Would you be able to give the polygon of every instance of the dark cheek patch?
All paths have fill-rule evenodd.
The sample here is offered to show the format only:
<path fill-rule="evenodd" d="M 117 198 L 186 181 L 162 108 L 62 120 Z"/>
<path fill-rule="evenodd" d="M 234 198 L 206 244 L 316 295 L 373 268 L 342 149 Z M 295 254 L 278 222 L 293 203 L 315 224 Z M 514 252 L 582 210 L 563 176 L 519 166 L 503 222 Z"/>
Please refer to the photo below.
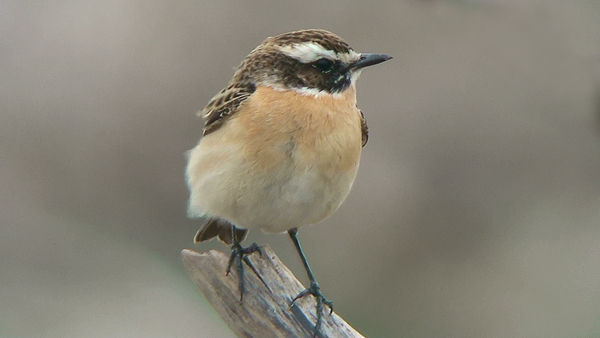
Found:
<path fill-rule="evenodd" d="M 342 73 L 336 73 L 330 80 L 330 92 L 341 92 L 348 88 L 351 82 L 351 75 L 349 71 L 345 71 Z"/>
<path fill-rule="evenodd" d="M 326 91 L 332 93 L 340 92 L 348 88 L 351 82 L 351 74 L 341 62 L 336 62 L 330 72 L 324 73 L 320 71 L 311 64 L 302 63 L 290 57 L 280 54 L 279 57 L 273 59 L 274 68 L 276 77 L 281 79 L 284 85 L 289 88 L 314 88 L 320 91 Z"/>

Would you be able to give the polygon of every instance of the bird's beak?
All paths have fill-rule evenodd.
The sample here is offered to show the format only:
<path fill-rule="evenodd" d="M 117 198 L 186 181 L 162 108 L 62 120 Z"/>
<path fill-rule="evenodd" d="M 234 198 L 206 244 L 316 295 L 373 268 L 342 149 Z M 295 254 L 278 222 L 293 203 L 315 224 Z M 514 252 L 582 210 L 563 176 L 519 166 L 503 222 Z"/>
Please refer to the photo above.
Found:
<path fill-rule="evenodd" d="M 351 65 L 350 69 L 351 68 L 355 70 L 363 68 L 369 66 L 375 65 L 388 60 L 392 59 L 392 57 L 388 55 L 384 54 L 370 53 L 362 53 L 360 59 Z"/>

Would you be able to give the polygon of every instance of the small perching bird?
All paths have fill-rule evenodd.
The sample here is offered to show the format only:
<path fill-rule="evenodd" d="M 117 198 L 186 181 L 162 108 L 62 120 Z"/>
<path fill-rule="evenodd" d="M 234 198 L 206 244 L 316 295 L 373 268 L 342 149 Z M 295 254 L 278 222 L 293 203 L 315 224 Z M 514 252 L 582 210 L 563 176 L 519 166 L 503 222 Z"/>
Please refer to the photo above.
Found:
<path fill-rule="evenodd" d="M 332 303 L 324 297 L 304 255 L 297 237 L 297 231 L 301 226 L 318 223 L 335 212 L 347 196 L 356 176 L 362 147 L 367 143 L 368 134 L 366 122 L 356 103 L 356 82 L 363 68 L 391 59 L 387 54 L 356 53 L 346 42 L 336 35 L 324 30 L 311 29 L 287 33 L 268 38 L 251 52 L 237 69 L 229 85 L 211 99 L 206 107 L 200 112 L 205 122 L 202 139 L 189 153 L 186 177 L 190 193 L 188 213 L 190 217 L 205 217 L 206 221 L 195 236 L 195 243 L 217 237 L 232 248 L 227 273 L 237 258 L 241 299 L 244 293 L 243 261 L 254 269 L 245 255 L 260 250 L 256 243 L 244 249 L 240 244 L 250 228 L 259 228 L 269 232 L 288 232 L 301 258 L 310 279 L 310 286 L 294 298 L 294 300 L 311 293 L 317 299 L 317 321 L 314 334 L 318 334 L 322 321 L 323 303 L 332 308 Z"/>

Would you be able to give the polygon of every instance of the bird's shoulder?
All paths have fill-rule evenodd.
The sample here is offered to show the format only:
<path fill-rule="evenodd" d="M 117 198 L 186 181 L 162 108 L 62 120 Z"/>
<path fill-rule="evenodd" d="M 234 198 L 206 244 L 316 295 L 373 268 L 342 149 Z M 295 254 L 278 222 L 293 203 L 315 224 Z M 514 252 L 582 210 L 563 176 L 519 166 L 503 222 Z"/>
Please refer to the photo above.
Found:
<path fill-rule="evenodd" d="M 362 146 L 364 147 L 367 143 L 368 142 L 369 134 L 367 123 L 365 116 L 361 109 L 357 106 L 357 108 L 360 113 L 361 121 L 362 141 Z"/>
<path fill-rule="evenodd" d="M 224 123 L 226 121 L 237 112 L 240 105 L 250 97 L 256 90 L 256 86 L 252 83 L 230 83 L 227 87 L 222 90 L 209 101 L 205 108 L 201 110 L 198 114 L 204 118 L 204 125 L 203 134 L 204 136 L 219 129 Z"/>

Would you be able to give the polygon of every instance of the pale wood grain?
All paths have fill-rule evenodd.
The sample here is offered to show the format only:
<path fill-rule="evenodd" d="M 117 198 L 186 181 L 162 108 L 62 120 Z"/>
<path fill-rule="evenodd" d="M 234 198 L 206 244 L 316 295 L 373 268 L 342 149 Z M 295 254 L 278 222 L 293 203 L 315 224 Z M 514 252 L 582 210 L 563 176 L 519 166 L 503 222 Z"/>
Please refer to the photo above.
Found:
<path fill-rule="evenodd" d="M 264 246 L 262 257 L 258 252 L 248 256 L 266 283 L 266 287 L 254 273 L 245 265 L 246 291 L 242 302 L 240 302 L 237 273 L 234 268 L 229 275 L 225 275 L 229 255 L 214 250 L 204 253 L 198 253 L 187 249 L 182 251 L 182 257 L 185 268 L 204 296 L 222 318 L 238 337 L 311 337 L 316 319 L 316 303 L 314 297 L 308 296 L 298 300 L 294 306 L 290 307 L 290 302 L 304 287 L 268 246 Z M 319 337 L 349 337 L 356 338 L 363 337 L 340 317 L 334 313 L 330 316 L 328 310 L 324 312 L 324 320 Z"/>

